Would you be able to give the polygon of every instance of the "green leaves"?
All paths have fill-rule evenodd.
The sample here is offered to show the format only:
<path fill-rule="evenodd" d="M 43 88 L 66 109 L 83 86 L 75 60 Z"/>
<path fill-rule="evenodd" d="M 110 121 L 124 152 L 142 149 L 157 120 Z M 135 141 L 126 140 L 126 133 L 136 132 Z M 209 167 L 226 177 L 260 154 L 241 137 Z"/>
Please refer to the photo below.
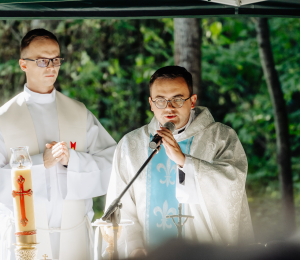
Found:
<path fill-rule="evenodd" d="M 270 183 L 278 183 L 276 156 L 276 136 L 274 122 L 274 114 L 261 66 L 256 39 L 255 27 L 251 19 L 211 18 L 203 20 L 202 72 L 202 93 L 200 104 L 209 108 L 216 120 L 232 126 L 237 133 L 244 147 L 249 162 L 247 185 L 256 190 L 263 190 L 267 187 L 276 187 Z M 300 108 L 300 72 L 299 68 L 300 60 L 299 49 L 300 33 L 300 24 L 299 19 L 283 19 L 278 18 L 270 20 L 271 40 L 276 63 L 288 108 L 293 159 L 292 164 L 294 176 L 300 176 L 299 162 L 300 150 L 299 114 Z M 298 184 L 299 180 L 295 177 L 295 189 L 299 192 Z"/>

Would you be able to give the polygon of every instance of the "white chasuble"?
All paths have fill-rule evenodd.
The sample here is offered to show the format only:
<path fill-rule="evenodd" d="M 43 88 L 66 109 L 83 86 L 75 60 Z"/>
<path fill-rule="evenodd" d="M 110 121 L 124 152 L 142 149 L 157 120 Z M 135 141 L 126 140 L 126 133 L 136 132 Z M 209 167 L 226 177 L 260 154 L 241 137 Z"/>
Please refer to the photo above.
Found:
<path fill-rule="evenodd" d="M 110 173 L 110 166 L 115 144 L 113 140 L 98 122 L 93 125 L 96 120 L 85 107 L 82 103 L 73 100 L 54 90 L 51 94 L 41 94 L 33 93 L 25 87 L 25 91 L 14 98 L 1 107 L 0 120 L 0 131 L 5 145 L 7 157 L 0 142 L 0 163 L 2 167 L 0 171 L 0 180 L 3 184 L 0 188 L 0 218 L 5 219 L 4 208 L 12 209 L 11 199 L 8 195 L 8 187 L 4 183 L 9 181 L 9 165 L 3 166 L 10 159 L 10 147 L 29 146 L 29 151 L 33 161 L 32 169 L 37 233 L 38 244 L 38 258 L 42 258 L 42 254 L 47 254 L 50 259 L 91 259 L 92 253 L 93 231 L 90 224 L 93 215 L 92 206 L 92 197 L 99 196 L 105 194 Z M 52 141 L 66 141 L 70 152 L 70 158 L 68 168 L 63 167 L 60 163 L 46 170 L 43 165 L 43 153 L 46 143 Z M 1 237 L 3 249 L 3 241 L 9 232 L 4 227 L 0 227 Z M 43 98 L 53 99 L 43 102 Z M 33 101 L 36 94 L 38 100 Z M 45 118 L 45 114 L 49 117 L 49 121 Z M 36 113 L 40 110 L 45 113 Z M 100 138 L 103 143 L 99 145 Z M 103 165 L 107 169 L 101 169 Z M 100 133 L 104 137 L 99 137 Z M 6 247 L 11 246 L 6 243 Z M 107 176 L 98 176 L 102 174 Z"/>
<path fill-rule="evenodd" d="M 227 245 L 247 244 L 253 242 L 253 233 L 251 219 L 245 189 L 245 184 L 247 172 L 247 158 L 240 142 L 235 132 L 231 128 L 220 123 L 216 123 L 207 108 L 201 107 L 196 107 L 191 114 L 193 118 L 186 126 L 182 133 L 177 132 L 174 137 L 179 144 L 187 140 L 191 140 L 190 148 L 188 152 L 181 148 L 186 157 L 184 166 L 181 170 L 185 173 L 185 182 L 179 182 L 178 166 L 176 169 L 176 199 L 183 204 L 183 214 L 195 216 L 193 220 L 189 219 L 184 226 L 183 236 L 188 239 L 202 243 L 209 243 Z M 161 211 L 152 206 L 152 194 L 162 183 L 158 182 L 156 188 L 148 186 L 151 175 L 156 175 L 155 178 L 161 178 L 164 184 L 169 175 L 159 166 L 160 170 L 152 170 L 153 163 L 146 167 L 128 191 L 121 200 L 123 205 L 121 210 L 122 218 L 134 221 L 134 225 L 125 227 L 118 242 L 123 256 L 129 256 L 133 250 L 140 248 L 149 248 L 149 225 L 155 226 L 162 229 L 168 225 L 175 225 L 165 216 L 173 214 L 165 204 L 165 210 L 160 206 Z M 148 157 L 148 152 L 150 136 L 156 134 L 159 124 L 155 116 L 150 123 L 125 135 L 119 143 L 114 156 L 112 173 L 108 191 L 106 205 L 108 206 L 120 193 L 136 173 Z M 172 175 L 171 164 L 168 172 Z M 161 156 L 159 152 L 155 157 Z M 160 215 L 156 220 L 155 215 Z"/>

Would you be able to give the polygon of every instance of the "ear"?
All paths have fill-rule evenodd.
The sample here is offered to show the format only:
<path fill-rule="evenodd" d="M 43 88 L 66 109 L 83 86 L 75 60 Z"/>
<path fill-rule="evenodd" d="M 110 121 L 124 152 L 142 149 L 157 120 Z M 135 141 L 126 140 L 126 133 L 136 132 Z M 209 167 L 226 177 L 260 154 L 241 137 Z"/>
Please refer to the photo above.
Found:
<path fill-rule="evenodd" d="M 192 101 L 191 108 L 192 109 L 196 108 L 195 107 L 195 106 L 197 99 L 197 95 L 195 94 L 194 93 L 191 97 L 191 103 Z"/>
<path fill-rule="evenodd" d="M 149 102 L 151 109 L 151 111 L 153 111 L 152 107 L 153 103 L 152 102 L 151 97 L 149 97 Z"/>
<path fill-rule="evenodd" d="M 27 64 L 25 60 L 21 59 L 19 59 L 19 64 L 22 71 L 26 72 L 27 70 Z"/>

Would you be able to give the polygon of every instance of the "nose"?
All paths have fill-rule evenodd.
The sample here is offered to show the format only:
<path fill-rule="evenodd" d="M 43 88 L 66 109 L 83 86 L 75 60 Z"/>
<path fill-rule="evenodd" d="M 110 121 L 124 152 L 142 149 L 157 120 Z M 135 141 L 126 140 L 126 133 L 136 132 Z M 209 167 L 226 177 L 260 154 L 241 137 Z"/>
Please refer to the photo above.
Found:
<path fill-rule="evenodd" d="M 53 60 L 49 60 L 49 65 L 48 63 L 47 69 L 49 67 L 50 68 L 54 68 Z M 51 64 L 52 64 L 52 65 L 51 66 Z"/>
<path fill-rule="evenodd" d="M 171 101 L 168 101 L 167 103 L 167 107 L 172 108 L 172 106 Z"/>
<path fill-rule="evenodd" d="M 167 101 L 167 105 L 166 109 L 173 109 L 173 107 L 171 103 L 171 101 Z"/>

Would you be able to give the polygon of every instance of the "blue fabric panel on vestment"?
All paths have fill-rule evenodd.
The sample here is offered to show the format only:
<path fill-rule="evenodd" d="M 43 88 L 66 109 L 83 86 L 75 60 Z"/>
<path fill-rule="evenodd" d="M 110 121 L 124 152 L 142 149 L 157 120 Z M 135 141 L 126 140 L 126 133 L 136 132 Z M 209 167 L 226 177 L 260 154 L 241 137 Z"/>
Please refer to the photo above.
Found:
<path fill-rule="evenodd" d="M 172 238 L 177 238 L 177 229 L 171 218 L 167 219 L 166 216 L 178 214 L 178 206 L 179 204 L 176 198 L 176 181 L 177 167 L 176 163 L 169 159 L 166 153 L 164 146 L 162 145 L 159 153 L 155 155 L 148 165 L 147 169 L 146 200 L 146 226 L 145 224 L 146 243 L 148 247 L 153 248 Z M 193 137 L 179 142 L 180 147 L 183 153 L 189 154 Z M 148 153 L 149 157 L 153 151 L 150 147 Z M 152 140 L 152 136 L 150 134 L 150 140 Z"/>

